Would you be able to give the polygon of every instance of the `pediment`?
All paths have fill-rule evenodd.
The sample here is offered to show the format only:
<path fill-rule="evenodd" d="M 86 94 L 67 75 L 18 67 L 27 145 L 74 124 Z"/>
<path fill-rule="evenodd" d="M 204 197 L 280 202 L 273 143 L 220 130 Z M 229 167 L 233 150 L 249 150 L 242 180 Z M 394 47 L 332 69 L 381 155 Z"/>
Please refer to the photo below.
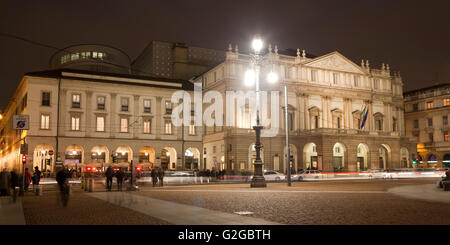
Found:
<path fill-rule="evenodd" d="M 354 73 L 364 74 L 364 70 L 359 66 L 345 57 L 339 53 L 338 52 L 334 52 L 332 53 L 318 57 L 306 63 L 305 62 L 305 66 L 329 70 L 340 71 Z"/>

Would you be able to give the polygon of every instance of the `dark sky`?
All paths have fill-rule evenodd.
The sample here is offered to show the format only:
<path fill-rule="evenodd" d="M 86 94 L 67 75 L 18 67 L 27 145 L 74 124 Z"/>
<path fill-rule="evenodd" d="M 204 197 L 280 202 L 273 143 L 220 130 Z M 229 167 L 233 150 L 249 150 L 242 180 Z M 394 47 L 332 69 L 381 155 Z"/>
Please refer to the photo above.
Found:
<path fill-rule="evenodd" d="M 79 43 L 94 43 L 107 44 L 123 50 L 134 60 L 151 40 L 182 42 L 192 45 L 226 50 L 228 43 L 238 44 L 241 50 L 247 49 L 254 34 L 260 34 L 267 43 L 277 44 L 279 49 L 292 48 L 300 48 L 317 55 L 322 55 L 336 50 L 360 65 L 360 59 L 368 59 L 372 68 L 379 68 L 382 62 L 390 64 L 391 70 L 401 71 L 405 91 L 427 86 L 440 82 L 450 82 L 450 1 L 383 0 L 375 1 L 362 0 L 304 1 L 300 0 L 252 1 L 185 0 L 181 1 L 161 0 L 154 1 L 114 0 L 83 0 L 63 1 L 59 0 L 35 1 L 0 0 L 0 32 L 20 36 L 41 43 L 60 48 Z M 26 72 L 49 69 L 48 60 L 55 50 L 9 38 L 0 35 L 0 81 L 2 85 L 0 92 L 0 108 L 5 108 L 22 76 Z"/>

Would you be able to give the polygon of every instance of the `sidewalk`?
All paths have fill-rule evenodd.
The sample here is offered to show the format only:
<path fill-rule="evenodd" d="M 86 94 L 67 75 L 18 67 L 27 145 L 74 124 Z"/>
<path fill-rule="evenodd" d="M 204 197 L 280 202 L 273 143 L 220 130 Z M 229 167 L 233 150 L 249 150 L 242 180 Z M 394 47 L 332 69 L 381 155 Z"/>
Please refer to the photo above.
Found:
<path fill-rule="evenodd" d="M 15 203 L 13 202 L 11 197 L 0 197 L 0 225 L 26 225 L 24 214 L 23 212 L 22 201 L 20 197 L 17 197 L 17 199 Z"/>
<path fill-rule="evenodd" d="M 450 191 L 445 191 L 441 188 L 437 188 L 435 184 L 428 184 L 426 185 L 411 185 L 399 187 L 388 189 L 388 193 L 404 197 L 413 199 L 429 201 L 434 202 L 446 203 L 450 204 Z"/>

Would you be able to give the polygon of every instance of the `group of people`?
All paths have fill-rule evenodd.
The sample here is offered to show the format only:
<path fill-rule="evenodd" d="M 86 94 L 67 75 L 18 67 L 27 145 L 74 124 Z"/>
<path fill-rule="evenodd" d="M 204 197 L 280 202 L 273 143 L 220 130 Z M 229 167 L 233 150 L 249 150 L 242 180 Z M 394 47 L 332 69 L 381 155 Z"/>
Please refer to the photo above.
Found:
<path fill-rule="evenodd" d="M 17 174 L 15 170 L 9 171 L 5 168 L 0 173 L 0 196 L 9 196 L 12 190 L 14 198 L 16 195 L 16 187 L 20 187 L 24 186 L 23 190 L 27 192 L 31 182 L 35 188 L 39 184 L 41 176 L 41 172 L 37 166 L 32 176 L 27 168 L 25 168 L 25 180 L 23 180 L 23 175 Z"/>
<path fill-rule="evenodd" d="M 157 167 L 153 169 L 152 168 L 151 175 L 153 186 L 153 187 L 157 186 L 158 181 L 159 179 L 159 186 L 163 187 L 164 170 L 161 168 Z"/>
<path fill-rule="evenodd" d="M 122 191 L 123 181 L 128 178 L 127 177 L 124 171 L 121 169 L 114 171 L 112 167 L 110 165 L 105 172 L 106 182 L 107 191 L 111 191 L 112 189 L 113 178 L 115 177 L 117 182 L 118 191 Z M 151 174 L 152 179 L 153 187 L 157 186 L 159 180 L 159 186 L 163 186 L 164 171 L 162 168 L 156 167 L 156 168 L 152 169 Z"/>

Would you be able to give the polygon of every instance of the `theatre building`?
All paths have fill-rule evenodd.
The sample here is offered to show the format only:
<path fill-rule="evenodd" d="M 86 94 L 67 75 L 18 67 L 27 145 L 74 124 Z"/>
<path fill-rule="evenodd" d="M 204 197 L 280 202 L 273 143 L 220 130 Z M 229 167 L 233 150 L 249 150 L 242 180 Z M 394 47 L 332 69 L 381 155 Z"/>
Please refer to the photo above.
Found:
<path fill-rule="evenodd" d="M 141 75 L 128 74 L 130 65 L 129 58 L 120 51 L 112 48 L 95 45 L 81 45 L 59 52 L 53 56 L 51 62 L 52 70 L 28 73 L 23 76 L 9 104 L 5 110 L 0 124 L 1 134 L 0 165 L 11 169 L 20 167 L 20 145 L 24 138 L 28 146 L 28 157 L 26 165 L 29 169 L 37 165 L 43 171 L 54 171 L 56 161 L 70 168 L 79 169 L 88 166 L 101 170 L 110 165 L 128 168 L 131 161 L 143 169 L 159 166 L 169 170 L 198 168 L 200 164 L 202 144 L 201 130 L 194 127 L 174 127 L 171 120 L 172 109 L 171 96 L 175 91 L 182 90 L 193 93 L 193 84 L 183 79 L 158 78 Z M 29 130 L 20 131 L 12 129 L 12 116 L 21 114 L 30 116 Z"/>
<path fill-rule="evenodd" d="M 261 68 L 260 89 L 264 91 L 280 91 L 279 102 L 280 113 L 278 118 L 280 127 L 275 137 L 262 137 L 262 159 L 265 169 L 285 171 L 286 153 L 284 112 L 288 110 L 291 169 L 316 169 L 326 171 L 359 171 L 369 169 L 407 168 L 412 166 L 411 154 L 416 152 L 416 143 L 405 136 L 403 102 L 403 84 L 400 75 L 391 71 L 389 65 L 382 64 L 378 69 L 371 68 L 367 59 L 358 65 L 339 53 L 334 52 L 318 56 L 309 55 L 303 50 L 279 50 L 276 45 L 273 50 L 270 45 L 263 55 L 265 61 Z M 255 142 L 255 134 L 253 129 L 255 113 L 247 101 L 240 109 L 242 114 L 231 117 L 234 125 L 203 127 L 203 157 L 207 168 L 218 166 L 222 169 L 228 169 L 238 171 L 252 170 L 256 154 L 254 146 Z M 230 45 L 224 62 L 196 77 L 195 81 L 203 84 L 204 94 L 210 91 L 219 91 L 225 99 L 227 91 L 255 91 L 255 87 L 249 88 L 244 85 L 244 74 L 250 67 L 249 55 L 241 52 Z M 278 73 L 279 81 L 275 84 L 268 84 L 265 78 L 269 71 Z M 228 118 L 226 106 L 234 103 L 233 109 L 239 105 L 233 101 L 223 101 L 224 118 Z M 288 92 L 288 107 L 284 108 L 284 88 L 286 84 Z M 368 111 L 365 126 L 360 128 L 364 108 Z"/>

